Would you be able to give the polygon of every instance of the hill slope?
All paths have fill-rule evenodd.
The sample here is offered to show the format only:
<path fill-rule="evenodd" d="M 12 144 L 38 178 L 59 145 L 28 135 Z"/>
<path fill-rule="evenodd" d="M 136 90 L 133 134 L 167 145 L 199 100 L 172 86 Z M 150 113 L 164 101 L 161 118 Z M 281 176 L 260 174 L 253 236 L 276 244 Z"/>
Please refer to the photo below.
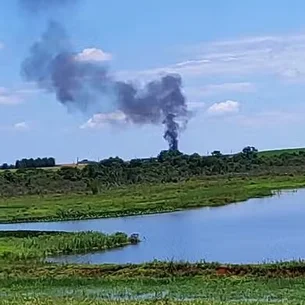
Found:
<path fill-rule="evenodd" d="M 281 149 L 271 150 L 261 151 L 258 153 L 260 157 L 261 156 L 278 156 L 285 153 L 291 154 L 294 153 L 305 152 L 305 148 L 288 148 L 286 149 Z"/>

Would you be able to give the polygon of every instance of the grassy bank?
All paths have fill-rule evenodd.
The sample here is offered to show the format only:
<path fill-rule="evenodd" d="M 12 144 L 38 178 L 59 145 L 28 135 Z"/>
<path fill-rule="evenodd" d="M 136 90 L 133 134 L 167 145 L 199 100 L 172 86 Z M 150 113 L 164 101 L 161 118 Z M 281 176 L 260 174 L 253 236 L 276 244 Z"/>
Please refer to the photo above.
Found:
<path fill-rule="evenodd" d="M 199 304 L 301 304 L 305 299 L 305 273 L 298 276 L 291 276 L 296 269 L 304 269 L 305 264 L 300 262 L 293 263 L 256 266 L 229 266 L 233 270 L 242 268 L 244 273 L 224 274 L 220 271 L 223 267 L 216 264 L 201 264 L 155 263 L 139 265 L 121 266 L 71 266 L 37 265 L 26 267 L 21 264 L 16 266 L 0 265 L 0 288 L 1 300 L 10 305 L 9 301 L 24 304 L 24 300 L 32 301 L 28 304 L 115 304 L 115 300 L 128 304 L 142 304 L 149 304 L 154 303 L 156 299 L 162 299 L 160 304 L 172 304 L 179 303 L 178 300 L 191 300 Z M 292 274 L 274 272 L 279 269 L 288 271 Z M 8 269 L 15 270 L 15 274 L 8 273 Z M 193 270 L 191 274 L 185 270 Z"/>
<path fill-rule="evenodd" d="M 8 301 L 0 301 L 0 304 L 5 305 L 17 305 L 21 304 L 28 305 L 224 305 L 228 304 L 233 305 L 245 305 L 249 304 L 254 305 L 272 305 L 276 304 L 289 305 L 301 305 L 305 304 L 305 302 L 300 301 L 300 302 L 289 301 L 280 303 L 277 301 L 257 301 L 253 300 L 249 301 L 235 301 L 231 302 L 219 301 L 188 300 L 173 300 L 161 299 L 141 301 L 132 301 L 128 300 L 122 301 L 115 301 L 95 300 L 81 299 L 77 300 L 68 297 L 64 298 L 49 299 L 47 298 L 23 298 L 19 297 Z"/>
<path fill-rule="evenodd" d="M 123 233 L 117 233 L 110 235 L 103 234 L 98 232 L 82 232 L 78 233 L 56 232 L 21 231 L 0 231 L 0 258 L 11 261 L 20 260 L 33 260 L 42 259 L 51 256 L 55 256 L 65 254 L 88 253 L 89 252 L 100 251 L 125 246 L 132 243 L 136 243 L 140 240 L 129 237 Z M 32 268 L 32 263 L 28 265 Z"/>
<path fill-rule="evenodd" d="M 250 198 L 267 196 L 271 195 L 273 190 L 305 187 L 305 176 L 288 176 L 247 177 L 233 178 L 218 177 L 193 180 L 181 183 L 174 183 L 146 185 L 137 185 L 106 190 L 98 195 L 57 195 L 35 196 L 26 196 L 0 199 L 0 223 L 39 221 L 83 219 L 111 217 L 155 213 L 168 212 L 192 208 L 210 206 L 218 206 L 246 200 Z"/>
<path fill-rule="evenodd" d="M 287 149 L 283 149 L 267 150 L 258 152 L 258 154 L 261 158 L 262 156 L 269 157 L 280 156 L 284 154 L 298 154 L 304 152 L 305 152 L 305 148 L 285 148 Z"/>
<path fill-rule="evenodd" d="M 291 278 L 301 277 L 305 279 L 305 262 L 299 261 L 267 264 L 233 265 L 222 265 L 218 263 L 211 263 L 203 262 L 199 263 L 177 262 L 154 262 L 139 264 L 114 265 L 110 264 L 100 265 L 84 265 L 43 263 L 38 261 L 29 264 L 22 261 L 9 261 L 0 259 L 0 279 L 36 280 L 41 278 L 62 279 L 66 279 L 70 281 L 73 279 L 98 279 L 102 278 L 109 279 L 113 279 L 117 278 L 122 279 L 135 278 L 148 279 L 152 278 L 156 279 L 177 278 L 222 276 L 229 277 Z"/>

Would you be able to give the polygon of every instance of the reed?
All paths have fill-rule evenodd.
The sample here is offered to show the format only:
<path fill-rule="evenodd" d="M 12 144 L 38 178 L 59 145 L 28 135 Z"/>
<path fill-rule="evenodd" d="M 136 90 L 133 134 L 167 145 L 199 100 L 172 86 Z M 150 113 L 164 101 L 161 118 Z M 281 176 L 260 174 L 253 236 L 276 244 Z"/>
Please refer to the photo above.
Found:
<path fill-rule="evenodd" d="M 19 231 L 13 232 L 0 232 L 0 258 L 4 259 L 13 260 L 43 259 L 47 257 L 66 254 L 89 253 L 87 252 L 101 251 L 138 243 L 139 239 L 137 235 L 128 236 L 127 234 L 120 232 L 109 235 L 94 231 L 72 233 L 64 232 L 48 232 L 24 231 L 26 232 Z"/>

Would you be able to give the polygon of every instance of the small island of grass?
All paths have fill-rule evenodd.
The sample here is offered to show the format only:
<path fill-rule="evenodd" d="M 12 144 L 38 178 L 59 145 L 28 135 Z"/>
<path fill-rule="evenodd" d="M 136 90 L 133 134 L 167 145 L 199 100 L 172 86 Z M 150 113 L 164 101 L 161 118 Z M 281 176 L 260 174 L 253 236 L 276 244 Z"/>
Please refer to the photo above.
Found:
<path fill-rule="evenodd" d="M 73 232 L 24 231 L 0 231 L 0 259 L 5 259 L 13 261 L 20 260 L 38 260 L 53 256 L 82 253 L 83 254 L 98 251 L 102 251 L 137 243 L 139 242 L 138 235 L 134 234 L 130 236 L 124 233 L 119 232 L 109 235 L 98 232 L 89 231 L 87 232 Z"/>

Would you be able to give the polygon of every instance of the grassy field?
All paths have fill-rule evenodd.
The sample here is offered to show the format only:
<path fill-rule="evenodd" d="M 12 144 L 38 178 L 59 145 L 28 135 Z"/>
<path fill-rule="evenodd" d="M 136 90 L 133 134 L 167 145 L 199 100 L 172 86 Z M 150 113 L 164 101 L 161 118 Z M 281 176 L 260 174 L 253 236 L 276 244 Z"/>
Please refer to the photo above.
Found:
<path fill-rule="evenodd" d="M 160 304 L 173 304 L 187 301 L 191 304 L 249 304 L 302 304 L 305 299 L 305 264 L 300 262 L 258 266 L 232 266 L 228 267 L 233 273 L 222 274 L 222 267 L 217 264 L 160 263 L 120 266 L 76 266 L 36 265 L 28 266 L 16 263 L 13 267 L 7 264 L 0 264 L 0 291 L 2 304 L 25 304 L 24 301 L 33 302 L 28 304 L 113 304 L 120 302 L 126 304 L 151 304 L 159 300 Z"/>
<path fill-rule="evenodd" d="M 0 231 L 0 258 L 12 261 L 19 260 L 23 260 L 42 259 L 51 256 L 56 256 L 66 254 L 86 253 L 96 251 L 101 251 L 125 246 L 130 244 L 139 242 L 139 239 L 132 239 L 123 233 L 117 233 L 110 235 L 103 234 L 98 232 L 81 232 L 77 233 L 57 232 L 23 231 Z"/>
<path fill-rule="evenodd" d="M 114 303 L 116 299 L 128 304 L 142 300 L 143 304 L 155 303 L 151 300 L 163 300 L 164 304 L 168 302 L 191 300 L 199 304 L 292 304 L 300 304 L 304 302 L 305 294 L 305 283 L 304 279 L 277 279 L 237 278 L 186 278 L 184 279 L 169 279 L 126 280 L 112 279 L 114 280 L 80 281 L 74 281 L 73 286 L 63 281 L 54 282 L 50 281 L 41 282 L 36 284 L 32 282 L 26 285 L 15 283 L 9 283 L 15 285 L 13 289 L 7 288 L 1 290 L 5 290 L 7 294 L 6 300 L 13 299 L 19 300 L 20 304 L 24 304 L 21 300 L 20 295 L 23 295 L 23 299 L 34 300 L 39 300 L 39 304 L 56 304 L 56 302 L 62 302 L 62 304 L 105 304 L 104 302 Z M 35 293 L 33 293 L 33 287 L 35 287 Z"/>
<path fill-rule="evenodd" d="M 75 168 L 82 169 L 87 165 L 85 164 L 76 164 L 70 163 L 72 164 L 61 164 L 51 167 L 38 167 L 37 169 L 49 170 L 54 171 L 59 170 L 64 167 L 70 167 Z M 9 169 L 9 171 L 14 172 L 18 171 L 16 170 L 18 169 Z M 4 169 L 0 169 L 0 172 L 6 171 Z"/>
<path fill-rule="evenodd" d="M 73 265 L 46 263 L 42 262 L 43 258 L 54 255 L 91 252 L 95 250 L 104 250 L 129 244 L 131 240 L 124 234 L 107 236 L 99 233 L 89 232 L 80 233 L 50 232 L 0 232 L 0 304 L 13 305 L 26 304 L 30 305 L 67 304 L 73 305 L 86 304 L 97 305 L 101 304 L 110 305 L 173 305 L 192 304 L 197 305 L 298 304 L 305 304 L 305 262 L 278 263 L 266 265 L 234 265 L 222 266 L 217 263 L 191 263 L 155 262 L 137 265 Z M 298 188 L 305 187 L 305 175 L 284 175 L 282 176 L 250 177 L 212 177 L 179 183 L 140 185 L 109 189 L 97 195 L 86 195 L 82 194 L 66 195 L 25 196 L 0 199 L 0 222 L 5 223 L 11 222 L 80 219 L 166 212 L 206 206 L 218 206 L 241 201 L 256 197 L 271 196 L 273 190 Z"/>
<path fill-rule="evenodd" d="M 290 154 L 294 153 L 305 152 L 305 148 L 290 148 L 288 149 L 283 149 L 271 150 L 261 151 L 257 154 L 260 156 L 266 156 L 270 157 L 274 156 L 278 156 L 285 153 L 286 155 L 286 153 Z"/>
<path fill-rule="evenodd" d="M 218 206 L 246 200 L 250 198 L 267 196 L 271 195 L 273 190 L 305 187 L 305 176 L 288 176 L 247 177 L 239 178 L 214 178 L 190 181 L 181 183 L 174 183 L 154 185 L 139 185 L 110 189 L 98 195 L 62 195 L 30 196 L 7 198 L 0 198 L 0 222 L 4 223 L 17 222 L 56 220 L 83 219 L 131 215 L 167 212 L 185 209 L 209 206 Z"/>
<path fill-rule="evenodd" d="M 77 299 L 69 297 L 55 298 L 39 297 L 41 298 L 33 297 L 18 297 L 8 300 L 1 300 L 0 304 L 7 305 L 18 305 L 22 304 L 29 305 L 91 305 L 230 305 L 246 305 L 250 304 L 255 305 L 266 305 L 268 304 L 273 305 L 277 304 L 288 305 L 301 305 L 305 304 L 304 302 L 300 301 L 297 302 L 293 301 L 282 302 L 274 301 L 258 301 L 254 300 L 248 301 L 215 301 L 193 300 L 173 300 L 163 299 L 143 300 L 139 301 L 133 300 L 105 300 L 97 299 L 93 300 L 85 298 L 79 298 Z"/>

